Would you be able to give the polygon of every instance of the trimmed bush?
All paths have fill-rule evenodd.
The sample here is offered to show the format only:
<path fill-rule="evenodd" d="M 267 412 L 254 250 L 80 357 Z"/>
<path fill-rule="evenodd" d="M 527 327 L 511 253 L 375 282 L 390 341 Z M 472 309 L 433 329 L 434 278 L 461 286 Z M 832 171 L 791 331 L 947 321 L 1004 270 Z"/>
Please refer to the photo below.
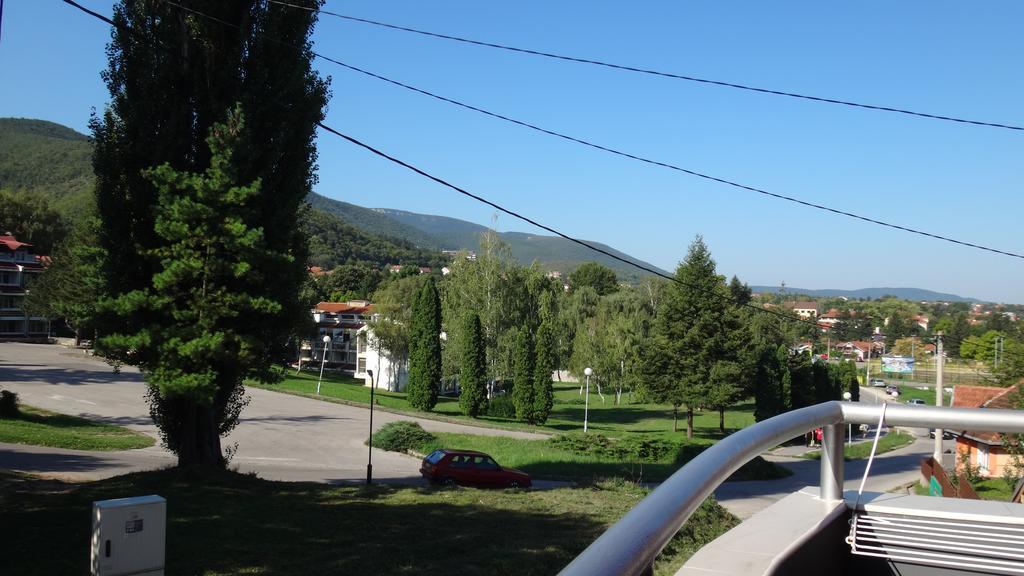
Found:
<path fill-rule="evenodd" d="M 506 418 L 512 419 L 516 418 L 516 407 L 510 395 L 496 396 L 491 398 L 487 406 L 486 412 L 487 416 Z"/>
<path fill-rule="evenodd" d="M 409 421 L 397 421 L 386 424 L 373 435 L 372 447 L 389 451 L 402 452 L 419 449 L 423 445 L 436 440 L 435 436 L 424 430 L 418 423 Z"/>
<path fill-rule="evenodd" d="M 18 406 L 18 397 L 16 393 L 8 390 L 2 390 L 0 393 L 0 418 L 15 418 L 19 416 L 20 412 Z"/>
<path fill-rule="evenodd" d="M 578 454 L 585 455 L 589 454 L 627 460 L 653 462 L 659 461 L 674 453 L 679 449 L 677 445 L 668 440 L 662 438 L 642 436 L 629 436 L 622 438 L 609 438 L 603 435 L 594 433 L 574 434 L 556 435 L 548 441 L 558 448 Z"/>

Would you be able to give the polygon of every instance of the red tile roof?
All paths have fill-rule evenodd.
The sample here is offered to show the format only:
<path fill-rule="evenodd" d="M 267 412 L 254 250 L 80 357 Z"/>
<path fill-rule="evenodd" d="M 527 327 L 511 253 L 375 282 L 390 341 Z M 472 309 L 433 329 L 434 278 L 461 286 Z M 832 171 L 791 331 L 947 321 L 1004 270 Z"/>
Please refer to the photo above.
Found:
<path fill-rule="evenodd" d="M 316 305 L 314 309 L 315 312 L 322 312 L 334 314 L 342 313 L 361 314 L 366 314 L 372 312 L 373 305 L 367 301 L 352 301 L 350 302 L 321 302 Z"/>
<path fill-rule="evenodd" d="M 1012 399 L 1018 388 L 1017 384 L 1006 388 L 987 386 L 954 385 L 952 407 L 1000 409 L 1013 409 Z M 1002 445 L 1002 435 L 996 432 L 976 431 L 964 431 L 963 435 L 990 445 Z"/>
<path fill-rule="evenodd" d="M 3 244 L 8 250 L 14 251 L 22 247 L 27 246 L 32 246 L 31 244 L 23 242 L 18 241 L 14 236 L 9 234 L 0 235 L 0 244 Z"/>

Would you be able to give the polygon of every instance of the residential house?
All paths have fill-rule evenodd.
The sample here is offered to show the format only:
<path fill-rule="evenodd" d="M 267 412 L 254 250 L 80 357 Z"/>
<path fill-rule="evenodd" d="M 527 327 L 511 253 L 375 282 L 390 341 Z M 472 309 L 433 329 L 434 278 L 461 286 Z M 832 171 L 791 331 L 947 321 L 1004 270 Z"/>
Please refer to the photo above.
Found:
<path fill-rule="evenodd" d="M 299 366 L 311 362 L 316 362 L 332 369 L 354 371 L 357 367 L 357 332 L 364 327 L 372 311 L 372 304 L 364 299 L 345 302 L 320 302 L 312 310 L 315 329 L 309 340 L 300 345 Z M 330 342 L 324 343 L 324 336 L 330 337 Z"/>
<path fill-rule="evenodd" d="M 26 286 L 31 282 L 31 278 L 44 270 L 44 262 L 49 262 L 47 257 L 34 255 L 30 249 L 32 245 L 18 240 L 9 233 L 0 236 L 0 339 L 35 339 L 46 338 L 49 333 L 49 323 L 46 317 L 29 315 L 24 308 L 25 297 L 28 292 Z"/>
<path fill-rule="evenodd" d="M 789 306 L 799 317 L 806 318 L 817 317 L 819 313 L 818 303 L 811 301 L 804 301 L 802 302 L 792 302 Z"/>
<path fill-rule="evenodd" d="M 859 362 L 864 361 L 870 358 L 875 347 L 873 342 L 865 341 L 849 341 L 835 344 L 834 348 L 845 357 L 852 358 Z"/>
<path fill-rule="evenodd" d="M 1002 434 L 994 432 L 967 431 L 961 432 L 956 440 L 957 468 L 963 467 L 960 461 L 965 454 L 972 466 L 976 466 L 983 477 L 1001 477 L 1012 458 L 1007 452 Z M 1013 400 L 1018 390 L 1018 385 L 1006 388 L 983 386 L 955 385 L 953 389 L 952 406 L 964 408 L 1013 409 Z"/>
<path fill-rule="evenodd" d="M 917 315 L 911 320 L 924 331 L 927 333 L 930 321 L 928 317 L 924 315 Z"/>
<path fill-rule="evenodd" d="M 382 350 L 376 340 L 372 329 L 369 325 L 361 327 L 357 334 L 357 354 L 356 367 L 353 374 L 354 378 L 363 379 L 366 386 L 373 386 L 391 391 L 403 391 L 408 383 L 408 371 L 407 360 L 393 358 L 386 350 Z"/>

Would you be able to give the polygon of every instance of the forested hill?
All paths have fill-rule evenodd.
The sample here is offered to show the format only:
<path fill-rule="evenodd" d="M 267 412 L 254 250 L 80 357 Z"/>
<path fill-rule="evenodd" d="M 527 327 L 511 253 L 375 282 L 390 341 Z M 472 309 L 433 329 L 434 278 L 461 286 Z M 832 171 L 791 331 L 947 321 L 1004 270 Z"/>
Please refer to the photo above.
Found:
<path fill-rule="evenodd" d="M 484 226 L 451 217 L 422 214 L 400 210 L 380 208 L 369 209 L 314 194 L 310 198 L 311 205 L 339 216 L 354 226 L 385 236 L 403 239 L 422 247 L 432 247 L 445 250 L 476 250 L 479 245 L 480 235 L 488 229 Z M 632 266 L 559 237 L 517 232 L 503 232 L 498 236 L 510 246 L 512 254 L 523 266 L 538 260 L 546 269 L 570 272 L 584 262 L 596 261 L 614 270 L 621 281 L 634 281 L 647 274 Z M 656 266 L 637 259 L 599 242 L 587 241 L 592 245 L 627 260 L 655 270 L 660 270 Z"/>
<path fill-rule="evenodd" d="M 88 137 L 62 125 L 42 120 L 7 118 L 0 118 L 0 188 L 10 190 L 20 190 L 48 197 L 55 208 L 64 215 L 71 215 L 82 212 L 82 208 L 88 205 L 93 178 L 91 163 L 92 146 Z"/>
<path fill-rule="evenodd" d="M 23 192 L 33 199 L 43 198 L 71 224 L 91 212 L 93 176 L 91 162 L 92 147 L 90 138 L 62 125 L 42 120 L 7 118 L 0 118 L 0 192 Z M 383 237 L 348 224 L 337 216 L 314 208 L 302 219 L 310 240 L 310 263 L 325 268 L 332 268 L 341 264 L 363 264 L 378 267 L 388 264 L 438 265 L 440 255 L 437 250 L 420 248 L 408 241 Z M 22 228 L 4 220 L 23 218 L 27 210 L 18 210 L 7 201 L 8 206 L 0 206 L 0 230 L 18 230 Z M 34 238 L 21 238 L 29 242 L 36 242 Z"/>

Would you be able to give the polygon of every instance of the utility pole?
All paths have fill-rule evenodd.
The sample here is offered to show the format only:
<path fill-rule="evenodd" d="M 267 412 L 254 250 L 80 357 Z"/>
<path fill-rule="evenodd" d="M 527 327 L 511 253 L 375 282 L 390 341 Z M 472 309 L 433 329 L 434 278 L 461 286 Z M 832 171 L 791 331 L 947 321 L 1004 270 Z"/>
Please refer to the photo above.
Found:
<path fill-rule="evenodd" d="M 944 362 L 943 351 L 943 331 L 938 331 L 936 337 L 936 399 L 935 406 L 940 408 L 943 404 L 943 366 Z M 943 438 L 942 429 L 936 429 L 935 433 L 934 452 L 933 456 L 937 465 L 942 466 L 942 446 Z"/>

